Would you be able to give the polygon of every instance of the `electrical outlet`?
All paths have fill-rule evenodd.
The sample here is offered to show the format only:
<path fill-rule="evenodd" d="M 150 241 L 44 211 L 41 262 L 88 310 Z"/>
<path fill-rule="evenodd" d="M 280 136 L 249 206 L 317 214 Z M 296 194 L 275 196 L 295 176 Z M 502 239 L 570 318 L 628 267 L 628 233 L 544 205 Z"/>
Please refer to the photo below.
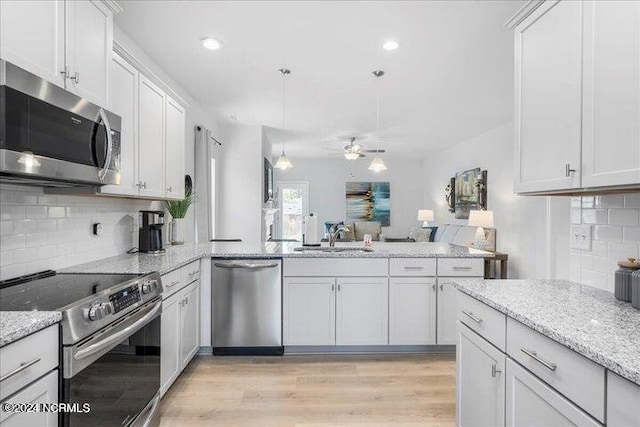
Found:
<path fill-rule="evenodd" d="M 571 248 L 575 249 L 588 250 L 592 250 L 592 230 L 590 225 L 571 225 Z"/>
<path fill-rule="evenodd" d="M 99 222 L 93 222 L 92 225 L 92 233 L 94 236 L 98 236 L 102 235 L 103 229 L 102 224 Z"/>

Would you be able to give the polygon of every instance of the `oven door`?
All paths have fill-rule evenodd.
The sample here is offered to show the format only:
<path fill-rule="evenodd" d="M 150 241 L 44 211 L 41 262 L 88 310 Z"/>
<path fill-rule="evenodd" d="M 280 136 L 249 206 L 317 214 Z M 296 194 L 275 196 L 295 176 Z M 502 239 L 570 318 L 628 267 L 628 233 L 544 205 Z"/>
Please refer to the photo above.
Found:
<path fill-rule="evenodd" d="M 66 426 L 105 426 L 154 425 L 158 420 L 157 408 L 159 403 L 160 375 L 160 320 L 162 301 L 158 298 L 142 307 L 117 323 L 87 340 L 75 345 L 64 348 L 63 385 L 63 397 L 65 403 L 82 405 L 87 403 L 91 409 L 87 412 L 65 412 L 61 417 L 61 425 Z"/>

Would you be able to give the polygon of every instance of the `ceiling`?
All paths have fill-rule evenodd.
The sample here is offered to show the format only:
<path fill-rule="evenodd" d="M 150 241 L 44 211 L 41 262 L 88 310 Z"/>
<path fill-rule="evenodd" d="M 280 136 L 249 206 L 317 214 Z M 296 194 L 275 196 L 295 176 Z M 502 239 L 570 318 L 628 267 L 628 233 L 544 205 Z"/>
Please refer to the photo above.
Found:
<path fill-rule="evenodd" d="M 420 156 L 487 131 L 511 120 L 513 92 L 513 33 L 502 25 L 524 1 L 470 1 L 254 1 L 122 1 L 124 11 L 116 16 L 116 24 L 219 121 L 266 125 L 275 150 L 281 150 L 282 106 L 282 79 L 277 70 L 283 66 L 293 70 L 287 80 L 285 148 L 291 157 L 324 157 L 330 155 L 326 147 L 341 148 L 349 135 L 369 137 L 363 144 L 366 148 L 384 148 L 390 156 Z M 380 81 L 380 141 L 375 140 L 376 118 L 376 80 L 370 73 L 381 68 L 387 73 Z M 223 41 L 223 48 L 217 52 L 204 49 L 199 41 L 206 35 Z M 384 51 L 381 46 L 386 39 L 398 40 L 400 47 L 394 51 Z"/>

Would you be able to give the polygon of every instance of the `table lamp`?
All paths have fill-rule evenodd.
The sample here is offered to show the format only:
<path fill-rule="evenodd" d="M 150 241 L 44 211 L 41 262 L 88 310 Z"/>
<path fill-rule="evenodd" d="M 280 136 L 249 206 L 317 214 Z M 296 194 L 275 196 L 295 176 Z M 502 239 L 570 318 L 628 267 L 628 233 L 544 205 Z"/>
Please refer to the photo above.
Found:
<path fill-rule="evenodd" d="M 475 239 L 473 246 L 479 249 L 483 249 L 487 244 L 484 228 L 494 228 L 494 218 L 493 211 L 481 210 L 471 210 L 469 216 L 468 225 L 474 227 L 478 227 L 475 234 Z"/>
<path fill-rule="evenodd" d="M 423 221 L 423 223 L 422 227 L 428 227 L 429 225 L 429 221 L 434 221 L 434 214 L 433 210 L 426 210 L 420 209 L 418 212 L 418 216 L 417 220 L 419 221 Z"/>

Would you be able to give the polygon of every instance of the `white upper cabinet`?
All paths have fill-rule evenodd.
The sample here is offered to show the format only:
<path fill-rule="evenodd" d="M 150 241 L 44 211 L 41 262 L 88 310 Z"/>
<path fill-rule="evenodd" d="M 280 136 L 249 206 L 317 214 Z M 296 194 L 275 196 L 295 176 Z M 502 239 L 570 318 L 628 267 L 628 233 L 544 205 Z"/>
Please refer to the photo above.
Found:
<path fill-rule="evenodd" d="M 165 154 L 164 128 L 165 114 L 165 93 L 147 78 L 140 74 L 139 85 L 139 154 L 138 162 L 140 195 L 149 197 L 164 198 L 165 194 L 164 178 L 165 174 L 163 169 Z"/>
<path fill-rule="evenodd" d="M 166 199 L 184 199 L 185 195 L 185 185 L 184 181 L 185 169 L 185 109 L 170 97 L 166 95 L 166 107 L 165 136 L 166 154 L 165 159 L 166 183 Z"/>
<path fill-rule="evenodd" d="M 65 2 L 61 0 L 21 1 L 8 1 L 2 0 L 0 4 L 0 58 L 12 63 L 61 87 L 65 87 L 65 78 L 63 72 L 65 68 L 64 43 Z"/>
<path fill-rule="evenodd" d="M 113 10 L 105 3 L 95 0 L 6 1 L 0 2 L 0 57 L 50 82 L 66 89 L 101 106 L 106 106 L 108 98 L 108 78 L 113 42 Z"/>
<path fill-rule="evenodd" d="M 584 63 L 583 124 L 583 187 L 589 187 L 640 184 L 640 1 L 590 1 L 584 3 Z"/>
<path fill-rule="evenodd" d="M 101 1 L 67 1 L 66 6 L 66 63 L 69 70 L 68 89 L 82 97 L 102 106 L 107 104 L 108 88 L 108 76 L 112 51 L 113 35 L 112 13 Z"/>
<path fill-rule="evenodd" d="M 509 23 L 515 23 L 515 105 L 514 121 L 515 141 L 515 191 L 519 193 L 545 193 L 609 187 L 626 188 L 640 188 L 640 1 L 594 1 L 548 0 L 539 4 L 531 1 L 520 13 L 525 14 L 534 9 L 528 16 L 516 15 Z"/>
<path fill-rule="evenodd" d="M 100 187 L 99 192 L 105 194 L 138 196 L 137 175 L 138 140 L 136 131 L 138 104 L 138 71 L 114 52 L 111 63 L 109 89 L 109 110 L 121 117 L 121 136 L 120 140 L 121 150 L 120 174 L 121 178 L 119 185 L 109 185 Z"/>
<path fill-rule="evenodd" d="M 580 188 L 581 131 L 582 27 L 582 1 L 547 1 L 515 28 L 515 113 L 514 117 L 516 173 L 514 187 L 516 192 L 532 192 Z"/>

